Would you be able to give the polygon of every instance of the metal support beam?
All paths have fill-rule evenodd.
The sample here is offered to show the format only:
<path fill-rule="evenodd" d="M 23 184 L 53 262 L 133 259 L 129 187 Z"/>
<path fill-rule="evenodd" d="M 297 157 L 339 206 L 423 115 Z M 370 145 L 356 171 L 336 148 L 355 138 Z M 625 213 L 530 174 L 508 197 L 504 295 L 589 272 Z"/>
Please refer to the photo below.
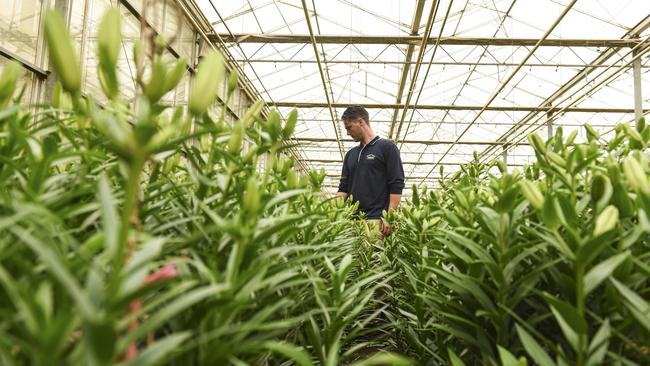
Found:
<path fill-rule="evenodd" d="M 546 113 L 547 121 L 547 138 L 551 138 L 553 135 L 553 111 L 551 110 Z"/>
<path fill-rule="evenodd" d="M 336 159 L 308 159 L 307 161 L 316 163 L 327 164 L 335 164 L 339 165 L 342 164 L 342 160 Z M 405 165 L 412 165 L 416 166 L 429 165 L 433 165 L 435 162 L 419 161 L 403 161 L 402 164 Z M 462 164 L 466 164 L 468 162 L 462 162 L 457 163 L 453 162 L 443 162 L 438 165 L 451 166 L 457 166 Z M 509 166 L 524 166 L 524 164 L 512 164 Z"/>
<path fill-rule="evenodd" d="M 488 51 L 488 47 L 483 47 L 483 49 L 475 64 L 470 66 L 470 71 L 468 72 L 464 81 L 450 104 L 456 104 L 457 101 L 463 94 L 464 89 L 469 85 L 469 82 L 472 78 L 478 67 L 478 62 L 480 62 Z M 517 0 L 512 0 L 506 11 L 499 16 L 499 23 L 495 30 L 491 36 L 493 38 L 497 37 L 505 22 L 508 18 L 513 8 L 517 2 Z M 432 139 L 438 136 L 438 132 L 442 126 L 442 123 L 438 123 L 434 128 L 430 135 Z M 450 117 L 450 110 L 446 110 L 441 120 L 444 120 Z M 452 34 L 452 35 L 456 35 L 462 14 L 461 15 Z M 421 89 L 415 104 L 419 104 L 419 98 L 424 88 L 424 84 Z M 418 160 L 420 160 L 426 149 L 424 149 L 420 154 Z M 412 122 L 414 112 L 412 112 L 409 124 Z M 454 124 L 454 129 L 456 130 L 458 126 L 456 121 Z M 462 11 L 463 13 L 468 3 L 466 2 Z M 427 73 L 428 75 L 429 70 L 432 65 L 428 65 Z M 430 62 L 433 62 L 434 57 L 433 53 Z M 450 5 L 451 7 L 454 1 L 450 1 Z"/>
<path fill-rule="evenodd" d="M 590 95 L 619 75 L 623 69 L 629 67 L 647 51 L 650 50 L 650 47 L 645 47 L 645 50 L 641 51 L 623 66 L 617 69 L 606 77 L 591 87 L 584 91 L 573 100 L 570 104 L 558 111 L 557 115 L 561 115 L 564 113 L 565 109 L 581 101 L 586 97 Z M 517 142 L 522 141 L 529 133 L 534 133 L 545 125 L 544 124 L 536 125 L 535 123 L 539 121 L 539 118 L 527 127 L 533 127 L 533 131 L 521 133 Z M 635 50 L 631 50 L 620 58 L 623 59 L 630 55 Z M 637 46 L 642 48 L 642 45 Z M 613 127 L 610 132 L 614 130 Z M 574 93 L 573 96 L 578 93 Z"/>
<path fill-rule="evenodd" d="M 21 57 L 11 52 L 3 47 L 0 47 L 0 56 L 17 62 L 23 66 L 26 69 L 34 73 L 38 78 L 43 79 L 47 79 L 49 72 L 39 67 L 33 63 L 28 61 Z"/>
<path fill-rule="evenodd" d="M 322 44 L 375 44 L 418 45 L 422 43 L 423 37 L 417 36 L 349 36 L 327 35 L 315 35 L 315 42 Z M 215 34 L 208 37 L 220 37 L 225 43 L 279 43 L 308 44 L 312 41 L 310 35 L 249 34 Z M 537 45 L 539 39 L 519 38 L 486 38 L 464 37 L 441 37 L 439 44 L 443 46 L 452 45 L 491 46 L 511 46 L 516 47 L 521 46 L 528 47 Z M 601 47 L 608 48 L 633 47 L 640 43 L 640 39 L 544 39 L 539 46 L 562 47 Z M 436 43 L 437 38 L 430 38 L 426 40 L 426 44 L 432 44 Z"/>
<path fill-rule="evenodd" d="M 327 89 L 327 84 L 323 68 L 321 64 L 315 36 L 311 24 L 309 13 L 307 7 L 306 1 L 302 0 L 302 4 L 304 12 L 305 18 L 310 34 L 310 39 L 318 65 L 319 71 L 323 85 L 324 90 L 332 122 L 336 137 L 338 141 L 339 150 L 342 158 L 344 157 L 343 147 L 340 141 L 340 137 L 338 132 L 337 123 L 334 112 L 333 111 L 332 102 L 330 99 L 330 95 Z"/>
<path fill-rule="evenodd" d="M 420 125 L 428 124 L 439 125 L 446 125 L 457 126 L 459 122 L 448 120 L 443 121 L 433 120 L 420 120 L 416 122 Z M 485 126 L 489 126 L 510 127 L 518 122 L 512 121 L 506 121 L 505 119 L 496 121 L 492 119 L 490 122 L 479 125 Z M 307 119 L 302 118 L 299 120 L 309 126 L 310 126 L 318 122 L 330 122 L 330 119 L 311 118 Z M 577 122 L 572 123 L 562 122 L 560 124 L 563 128 L 573 127 L 582 128 L 584 124 Z M 391 120 L 381 119 L 376 118 L 372 120 L 372 124 L 387 124 L 391 123 Z M 597 128 L 608 128 L 612 125 L 605 122 L 591 124 L 592 127 Z"/>
<path fill-rule="evenodd" d="M 363 59 L 357 60 L 332 60 L 321 60 L 321 63 L 330 65 L 335 64 L 370 65 L 413 65 L 417 61 L 383 60 L 367 60 Z M 431 62 L 422 62 L 423 66 L 427 65 L 448 66 L 474 66 L 513 67 L 518 66 L 518 63 L 504 62 L 468 62 L 436 61 Z M 618 65 L 601 64 L 567 63 L 552 63 L 526 63 L 523 67 L 570 68 L 582 68 L 586 67 L 595 68 L 604 68 L 615 67 Z M 262 63 L 285 64 L 314 64 L 318 61 L 309 59 L 236 59 L 235 61 L 239 63 Z M 641 65 L 641 69 L 649 69 L 650 65 Z"/>
<path fill-rule="evenodd" d="M 432 145 L 451 145 L 455 143 L 457 145 L 485 145 L 489 146 L 496 145 L 500 146 L 505 144 L 502 142 L 480 141 L 463 141 L 457 142 L 450 140 L 446 141 L 442 140 L 404 140 L 403 143 L 411 144 Z M 296 137 L 292 140 L 299 142 L 336 142 L 340 141 L 345 142 L 353 142 L 353 139 L 341 139 L 339 140 L 331 138 L 320 138 L 300 137 Z M 523 146 L 528 146 L 528 143 L 520 143 L 516 145 Z M 510 146 L 506 142 L 505 146 Z"/>
<path fill-rule="evenodd" d="M 187 2 L 183 0 L 174 0 L 180 11 L 185 15 L 185 19 L 191 23 L 197 33 L 198 39 L 205 40 L 207 45 L 212 49 L 221 53 L 226 59 L 226 68 L 230 73 L 234 69 L 239 73 L 238 84 L 241 89 L 251 102 L 263 99 L 261 95 L 253 85 L 244 71 L 242 66 L 235 62 L 233 57 L 225 43 L 218 37 L 208 37 L 204 31 L 204 29 L 212 28 L 203 11 L 200 10 L 194 2 Z M 306 173 L 309 169 L 305 165 L 299 155 L 299 151 L 297 151 L 293 148 L 289 148 L 289 152 L 295 159 L 298 164 L 300 170 Z M 266 105 L 262 112 L 262 116 L 268 116 L 268 109 Z M 215 7 L 215 13 L 221 18 Z M 251 64 L 251 69 L 254 70 Z M 209 3 L 213 6 L 215 4 Z"/>
<path fill-rule="evenodd" d="M 578 0 L 572 0 L 564 9 L 562 13 L 557 17 L 553 23 L 539 40 L 537 40 L 535 46 L 531 48 L 518 67 L 515 68 L 510 74 L 497 88 L 472 120 L 463 130 L 456 139 L 458 143 L 468 130 L 474 125 L 481 115 L 497 97 L 514 77 L 527 61 L 543 43 L 560 22 L 575 4 Z M 451 145 L 442 155 L 439 159 L 438 163 L 442 161 L 455 145 Z M 427 175 L 428 177 L 436 167 L 436 165 L 434 165 Z"/>
<path fill-rule="evenodd" d="M 478 106 L 456 105 L 407 105 L 406 109 L 437 110 L 479 111 L 496 111 L 519 112 L 555 112 L 561 110 L 561 107 L 554 107 L 550 108 L 541 106 Z M 330 106 L 333 108 L 345 108 L 355 103 L 338 103 L 308 102 L 291 102 L 287 101 L 277 102 L 266 101 L 267 105 L 277 107 L 306 108 L 326 108 Z M 602 113 L 634 113 L 634 108 L 606 108 L 584 107 L 573 107 L 562 110 L 565 112 Z M 365 109 L 386 109 L 405 108 L 404 104 L 378 103 L 363 103 Z M 650 111 L 650 109 L 646 109 L 645 111 Z"/>
<path fill-rule="evenodd" d="M 634 61 L 633 66 L 634 92 L 634 101 L 635 121 L 635 125 L 643 115 L 642 106 L 642 102 L 641 77 L 641 59 L 639 58 Z M 633 56 L 637 56 L 637 51 L 633 51 Z"/>
<path fill-rule="evenodd" d="M 502 157 L 501 155 L 504 164 L 508 165 L 508 149 L 505 147 L 503 147 L 502 152 Z M 497 144 L 504 144 L 505 141 L 498 141 Z"/>
<path fill-rule="evenodd" d="M 539 105 L 542 106 L 553 103 L 557 105 L 556 101 L 575 86 L 588 77 L 596 69 L 591 66 L 586 66 L 572 78 L 560 87 Z M 521 135 L 520 128 L 525 128 L 527 123 L 536 118 L 537 113 L 529 113 L 501 137 L 506 140 L 512 136 L 516 136 Z M 650 15 L 648 15 L 631 29 L 623 35 L 622 40 L 634 39 L 646 29 L 650 26 Z M 611 48 L 604 51 L 588 64 L 590 65 L 597 64 L 595 65 L 603 64 L 612 57 L 617 54 L 619 48 Z M 492 152 L 492 148 L 488 148 L 480 154 L 485 157 Z"/>
<path fill-rule="evenodd" d="M 412 180 L 431 179 L 440 179 L 436 177 L 415 176 L 405 176 L 404 179 L 407 180 Z M 324 176 L 331 178 L 339 179 L 342 176 L 339 174 L 327 174 Z"/>

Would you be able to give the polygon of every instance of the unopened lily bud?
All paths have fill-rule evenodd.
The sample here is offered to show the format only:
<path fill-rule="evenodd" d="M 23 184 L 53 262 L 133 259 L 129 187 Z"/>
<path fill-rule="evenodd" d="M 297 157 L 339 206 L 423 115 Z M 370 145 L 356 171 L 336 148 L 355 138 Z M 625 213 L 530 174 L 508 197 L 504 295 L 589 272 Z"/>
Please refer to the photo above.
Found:
<path fill-rule="evenodd" d="M 243 157 L 243 161 L 246 163 L 252 163 L 255 159 L 258 153 L 257 148 L 254 144 L 253 146 L 252 146 L 248 149 L 246 153 Z"/>
<path fill-rule="evenodd" d="M 575 130 L 574 131 L 573 130 L 569 136 L 566 141 L 566 145 L 570 145 L 573 144 L 574 141 L 578 134 L 578 132 L 579 131 Z"/>
<path fill-rule="evenodd" d="M 267 126 L 267 131 L 271 137 L 274 142 L 280 136 L 281 130 L 281 116 L 278 111 L 273 109 L 269 113 L 266 126 Z"/>
<path fill-rule="evenodd" d="M 418 206 L 420 205 L 420 199 L 417 185 L 413 183 L 412 188 L 412 199 L 413 205 L 417 207 Z"/>
<path fill-rule="evenodd" d="M 625 175 L 628 181 L 630 186 L 637 191 L 645 193 L 650 195 L 650 185 L 647 177 L 642 166 L 634 157 L 630 156 L 623 161 L 623 167 Z"/>
<path fill-rule="evenodd" d="M 611 184 L 609 180 L 605 175 L 601 174 L 596 174 L 593 178 L 591 188 L 591 197 L 593 202 L 595 203 L 599 202 L 608 192 L 611 197 Z"/>
<path fill-rule="evenodd" d="M 611 230 L 615 227 L 617 223 L 619 218 L 619 214 L 618 210 L 615 206 L 611 205 L 605 208 L 601 214 L 597 217 L 595 226 L 594 231 L 594 236 L 598 236 Z"/>
<path fill-rule="evenodd" d="M 293 189 L 297 187 L 299 182 L 298 177 L 295 171 L 293 170 L 289 170 L 287 173 L 287 186 L 289 189 Z"/>
<path fill-rule="evenodd" d="M 496 163 L 499 170 L 502 174 L 506 174 L 507 172 L 507 165 L 501 160 L 497 160 Z"/>
<path fill-rule="evenodd" d="M 228 88 L 227 90 L 228 96 L 232 95 L 232 94 L 237 86 L 238 82 L 238 74 L 236 70 L 231 71 L 231 72 L 229 76 L 228 83 Z"/>
<path fill-rule="evenodd" d="M 235 155 L 239 155 L 242 145 L 245 130 L 245 126 L 241 120 L 238 120 L 233 127 L 230 138 L 228 146 L 228 150 L 230 154 Z"/>
<path fill-rule="evenodd" d="M 293 161 L 288 158 L 284 158 L 280 160 L 282 161 L 281 171 L 279 171 L 283 174 L 287 174 L 288 170 L 289 172 L 293 166 Z"/>
<path fill-rule="evenodd" d="M 61 106 L 61 102 L 62 92 L 63 94 L 62 88 L 60 82 L 56 82 L 53 87 L 52 90 L 52 97 L 51 102 L 52 106 L 56 108 L 60 108 Z"/>
<path fill-rule="evenodd" d="M 549 195 L 545 198 L 542 211 L 542 218 L 545 225 L 551 229 L 556 229 L 565 221 L 563 212 L 560 206 L 558 198 Z"/>
<path fill-rule="evenodd" d="M 554 152 L 550 151 L 549 150 L 546 154 L 546 155 L 549 161 L 554 163 L 562 167 L 566 167 L 566 162 L 564 158 L 563 158 L 558 154 Z"/>
<path fill-rule="evenodd" d="M 11 61 L 4 67 L 0 76 L 0 107 L 4 106 L 8 104 L 16 88 L 17 82 L 22 72 L 21 66 L 15 61 Z"/>
<path fill-rule="evenodd" d="M 116 72 L 106 72 L 103 68 L 99 68 L 97 73 L 99 82 L 103 92 L 110 99 L 114 99 L 118 96 L 119 92 L 119 87 Z"/>
<path fill-rule="evenodd" d="M 286 139 L 290 138 L 293 133 L 294 130 L 297 122 L 298 114 L 297 110 L 293 109 L 290 113 L 285 124 L 285 126 L 282 132 L 283 137 Z"/>
<path fill-rule="evenodd" d="M 175 64 L 172 69 L 167 72 L 166 78 L 164 86 L 164 92 L 166 93 L 170 91 L 176 87 L 181 80 L 185 74 L 187 70 L 187 60 L 184 58 L 180 58 Z"/>
<path fill-rule="evenodd" d="M 298 187 L 301 188 L 308 187 L 309 185 L 309 177 L 305 175 L 301 175 L 299 176 L 299 180 Z"/>
<path fill-rule="evenodd" d="M 138 39 L 134 42 L 133 49 L 133 57 L 136 67 L 140 67 L 141 64 L 142 66 L 144 54 L 142 41 Z"/>
<path fill-rule="evenodd" d="M 594 140 L 599 138 L 601 136 L 600 135 L 592 126 L 587 123 L 587 124 L 584 125 L 585 129 L 586 129 L 588 141 Z"/>
<path fill-rule="evenodd" d="M 253 123 L 255 120 L 255 118 L 259 117 L 260 114 L 265 104 L 263 100 L 259 100 L 253 104 L 246 112 L 243 119 L 244 123 L 246 127 L 250 127 Z"/>
<path fill-rule="evenodd" d="M 161 34 L 159 34 L 154 38 L 154 42 L 155 52 L 159 55 L 163 53 L 163 52 L 167 46 L 168 42 L 165 36 Z"/>
<path fill-rule="evenodd" d="M 639 143 L 643 144 L 644 142 L 643 138 L 639 132 L 636 129 L 629 126 L 625 126 L 627 127 L 626 129 L 629 136 L 634 140 Z"/>
<path fill-rule="evenodd" d="M 105 14 L 100 24 L 98 35 L 98 49 L 99 59 L 101 67 L 115 72 L 115 70 L 121 45 L 121 18 L 119 10 L 116 8 L 110 8 Z"/>
<path fill-rule="evenodd" d="M 206 55 L 200 64 L 192 83 L 190 92 L 189 107 L 190 112 L 195 115 L 202 115 L 207 109 L 215 100 L 219 83 L 223 77 L 224 71 L 224 66 L 222 57 L 218 54 L 213 52 Z"/>
<path fill-rule="evenodd" d="M 136 102 L 137 107 L 136 112 L 136 120 L 133 129 L 134 136 L 138 144 L 142 146 L 147 144 L 157 131 L 157 127 L 152 118 L 151 107 L 150 103 L 147 99 L 140 97 Z"/>
<path fill-rule="evenodd" d="M 542 210 L 544 205 L 544 198 L 541 192 L 537 186 L 533 183 L 527 180 L 521 180 L 519 185 L 524 196 L 530 203 L 534 208 L 538 210 Z"/>
<path fill-rule="evenodd" d="M 253 176 L 248 179 L 245 193 L 243 199 L 243 209 L 252 214 L 256 214 L 259 210 L 261 206 L 260 195 L 257 178 L 256 176 Z"/>
<path fill-rule="evenodd" d="M 147 97 L 151 103 L 155 103 L 159 101 L 165 93 L 165 85 L 166 81 L 167 69 L 165 63 L 159 58 L 153 65 L 150 79 L 148 83 L 144 86 L 144 93 Z"/>
<path fill-rule="evenodd" d="M 45 15 L 44 30 L 49 52 L 49 56 L 54 68 L 58 75 L 64 89 L 73 95 L 79 92 L 81 84 L 81 76 L 79 63 L 77 53 L 74 48 L 68 32 L 61 16 L 56 11 L 48 10 Z"/>
<path fill-rule="evenodd" d="M 545 144 L 541 138 L 541 137 L 536 134 L 531 134 L 527 137 L 529 141 L 532 146 L 538 153 L 543 154 L 546 152 L 546 148 Z"/>
<path fill-rule="evenodd" d="M 645 128 L 646 124 L 645 118 L 643 117 L 642 117 L 637 121 L 636 128 L 638 132 L 642 132 Z"/>

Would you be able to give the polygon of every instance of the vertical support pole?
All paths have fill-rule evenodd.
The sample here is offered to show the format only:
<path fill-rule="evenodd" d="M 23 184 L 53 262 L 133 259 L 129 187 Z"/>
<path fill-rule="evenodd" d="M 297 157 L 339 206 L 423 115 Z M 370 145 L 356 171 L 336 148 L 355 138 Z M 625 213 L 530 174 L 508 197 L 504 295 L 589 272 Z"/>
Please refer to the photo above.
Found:
<path fill-rule="evenodd" d="M 547 119 L 547 138 L 549 138 L 550 139 L 553 135 L 553 123 L 552 116 L 553 118 L 553 113 L 552 111 L 548 111 L 546 115 Z M 550 105 L 547 107 L 551 107 Z"/>
<path fill-rule="evenodd" d="M 503 161 L 506 165 L 507 167 L 508 161 L 508 153 L 507 149 L 508 147 L 507 145 L 503 145 L 503 149 L 502 156 Z"/>
<path fill-rule="evenodd" d="M 642 101 L 641 78 L 641 58 L 637 58 L 633 63 L 633 69 L 634 91 L 634 101 L 635 121 L 635 125 L 639 120 L 642 116 Z M 638 52 L 633 50 L 633 55 L 636 56 Z"/>

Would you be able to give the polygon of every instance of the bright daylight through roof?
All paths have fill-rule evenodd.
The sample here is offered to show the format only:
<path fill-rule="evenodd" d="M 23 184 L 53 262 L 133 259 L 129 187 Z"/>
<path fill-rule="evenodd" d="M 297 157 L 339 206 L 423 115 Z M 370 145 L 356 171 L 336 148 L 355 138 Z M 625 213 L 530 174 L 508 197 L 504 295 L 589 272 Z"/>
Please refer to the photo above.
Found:
<path fill-rule="evenodd" d="M 524 138 L 529 132 L 552 133 L 554 126 L 561 126 L 569 133 L 586 122 L 606 133 L 617 123 L 634 120 L 634 48 L 650 35 L 647 25 L 650 3 L 643 1 L 586 1 L 578 2 L 553 0 L 441 1 L 322 1 L 226 1 L 198 0 L 198 4 L 215 30 L 214 40 L 223 42 L 267 104 L 276 106 L 285 113 L 298 107 L 301 114 L 294 138 L 305 145 L 299 151 L 310 167 L 326 167 L 331 185 L 337 185 L 343 153 L 353 145 L 342 129 L 340 116 L 344 108 L 352 104 L 367 106 L 376 133 L 395 141 L 400 148 L 408 183 L 435 185 L 441 165 L 449 173 L 456 171 L 459 164 L 471 161 L 475 150 L 482 162 L 504 155 L 509 166 L 520 166 L 533 160 L 534 155 Z M 639 56 L 641 84 L 650 89 L 650 57 Z M 649 97 L 647 91 L 641 102 L 642 114 L 647 113 Z"/>

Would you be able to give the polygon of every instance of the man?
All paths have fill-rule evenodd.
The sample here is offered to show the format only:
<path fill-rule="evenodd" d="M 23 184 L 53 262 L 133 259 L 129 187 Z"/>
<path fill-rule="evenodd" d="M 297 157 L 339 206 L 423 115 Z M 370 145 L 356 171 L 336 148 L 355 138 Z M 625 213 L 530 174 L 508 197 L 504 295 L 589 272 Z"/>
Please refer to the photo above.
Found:
<path fill-rule="evenodd" d="M 351 195 L 354 202 L 359 201 L 359 211 L 365 213 L 365 217 L 369 220 L 378 220 L 381 235 L 388 236 L 392 231 L 392 227 L 382 220 L 382 211 L 395 209 L 399 204 L 404 186 L 404 173 L 398 148 L 392 141 L 376 136 L 370 125 L 368 112 L 362 106 L 351 106 L 344 111 L 342 118 L 347 134 L 356 142 L 361 143 L 347 152 L 343 163 L 342 174 L 337 195 L 346 198 Z"/>

